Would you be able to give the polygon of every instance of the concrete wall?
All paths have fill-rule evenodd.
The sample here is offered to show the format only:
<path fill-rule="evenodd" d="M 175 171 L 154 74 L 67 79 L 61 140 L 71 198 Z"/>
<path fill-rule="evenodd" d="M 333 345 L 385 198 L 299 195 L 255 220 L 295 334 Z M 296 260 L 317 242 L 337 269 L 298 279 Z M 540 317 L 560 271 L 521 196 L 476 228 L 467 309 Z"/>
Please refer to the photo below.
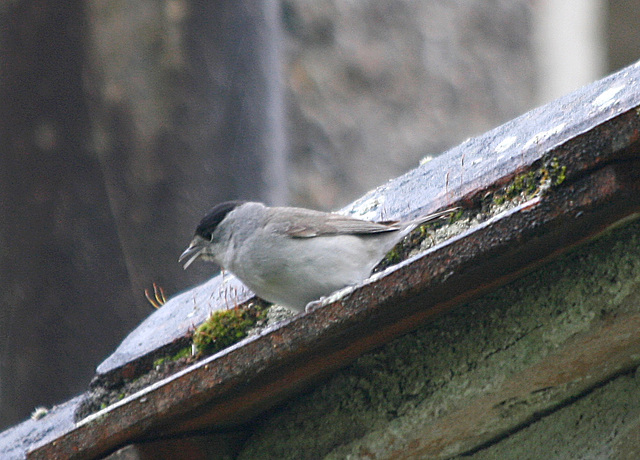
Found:
<path fill-rule="evenodd" d="M 640 222 L 635 221 L 616 229 L 509 284 L 442 317 L 435 322 L 367 354 L 314 389 L 264 418 L 246 444 L 239 458 L 305 459 L 329 458 L 453 458 L 466 452 L 476 459 L 545 458 L 639 458 L 640 388 L 636 367 L 640 361 L 640 345 L 636 339 L 640 315 Z"/>

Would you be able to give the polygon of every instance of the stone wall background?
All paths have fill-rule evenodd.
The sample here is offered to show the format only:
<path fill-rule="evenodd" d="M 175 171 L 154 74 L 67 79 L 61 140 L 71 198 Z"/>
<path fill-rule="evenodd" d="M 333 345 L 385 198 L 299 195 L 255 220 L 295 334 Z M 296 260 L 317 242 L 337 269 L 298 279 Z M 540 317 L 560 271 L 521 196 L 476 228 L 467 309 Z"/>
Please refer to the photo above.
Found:
<path fill-rule="evenodd" d="M 367 191 L 416 166 L 422 158 L 436 155 L 475 134 L 479 134 L 531 108 L 535 102 L 536 70 L 532 40 L 532 10 L 528 1 L 427 1 L 351 2 L 342 0 L 296 1 L 283 2 L 286 39 L 286 77 L 289 145 L 291 164 L 291 202 L 316 208 L 335 209 L 348 203 Z"/>

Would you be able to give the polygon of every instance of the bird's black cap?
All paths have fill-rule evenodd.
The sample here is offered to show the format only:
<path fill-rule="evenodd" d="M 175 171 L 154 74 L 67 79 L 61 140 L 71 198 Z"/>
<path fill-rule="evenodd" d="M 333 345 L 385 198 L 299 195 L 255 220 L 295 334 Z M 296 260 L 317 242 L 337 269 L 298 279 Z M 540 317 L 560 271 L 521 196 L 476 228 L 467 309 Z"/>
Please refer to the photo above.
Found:
<path fill-rule="evenodd" d="M 212 234 L 220 223 L 226 216 L 229 212 L 246 202 L 244 201 L 229 201 L 218 204 L 211 209 L 203 218 L 196 229 L 195 234 L 207 239 L 211 239 Z"/>

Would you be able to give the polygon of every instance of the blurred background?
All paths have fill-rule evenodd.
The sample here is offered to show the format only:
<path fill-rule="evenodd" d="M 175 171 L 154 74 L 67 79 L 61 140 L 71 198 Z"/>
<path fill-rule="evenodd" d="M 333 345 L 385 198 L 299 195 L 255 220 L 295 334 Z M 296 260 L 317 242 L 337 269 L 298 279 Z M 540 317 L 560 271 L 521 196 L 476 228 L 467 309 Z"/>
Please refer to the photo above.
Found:
<path fill-rule="evenodd" d="M 95 368 L 139 322 L 153 311 L 142 293 L 156 282 L 171 295 L 210 278 L 215 267 L 196 264 L 186 273 L 176 261 L 203 214 L 218 201 L 239 198 L 333 210 L 450 147 L 640 58 L 640 0 L 281 0 L 86 0 L 16 0 L 0 2 L 0 429 L 26 418 L 37 405 L 49 406 L 86 390 Z"/>

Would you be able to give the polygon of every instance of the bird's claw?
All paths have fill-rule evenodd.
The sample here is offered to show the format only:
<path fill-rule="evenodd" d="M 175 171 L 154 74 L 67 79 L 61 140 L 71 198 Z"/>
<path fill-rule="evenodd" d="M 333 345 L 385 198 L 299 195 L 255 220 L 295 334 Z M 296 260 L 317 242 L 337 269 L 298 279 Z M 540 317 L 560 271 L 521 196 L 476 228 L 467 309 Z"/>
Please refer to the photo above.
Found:
<path fill-rule="evenodd" d="M 153 285 L 153 289 L 154 293 L 152 297 L 148 289 L 144 289 L 145 296 L 150 303 L 156 310 L 165 304 L 167 300 L 163 288 L 159 286 L 154 282 Z"/>

